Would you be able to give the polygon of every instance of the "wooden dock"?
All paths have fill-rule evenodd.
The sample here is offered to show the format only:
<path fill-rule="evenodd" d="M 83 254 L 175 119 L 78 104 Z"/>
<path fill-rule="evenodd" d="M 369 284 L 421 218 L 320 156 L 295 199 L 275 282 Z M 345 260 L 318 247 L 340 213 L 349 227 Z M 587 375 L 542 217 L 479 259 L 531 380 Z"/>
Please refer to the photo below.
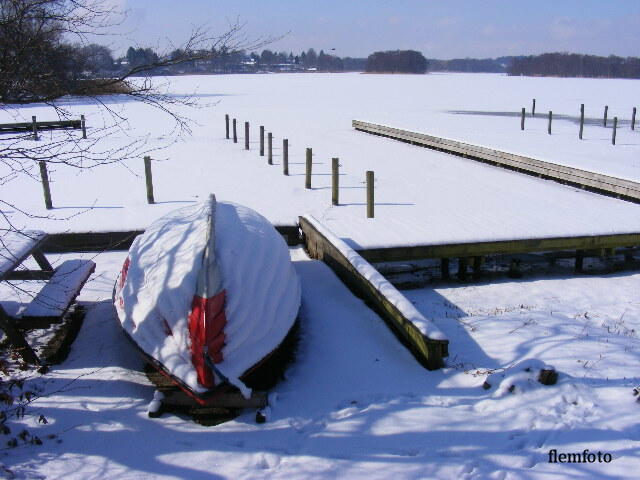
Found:
<path fill-rule="evenodd" d="M 429 148 L 504 168 L 551 180 L 630 201 L 640 203 L 640 183 L 628 180 L 544 161 L 480 146 L 435 136 L 357 120 L 353 120 L 352 125 L 356 130 L 381 136 Z"/>

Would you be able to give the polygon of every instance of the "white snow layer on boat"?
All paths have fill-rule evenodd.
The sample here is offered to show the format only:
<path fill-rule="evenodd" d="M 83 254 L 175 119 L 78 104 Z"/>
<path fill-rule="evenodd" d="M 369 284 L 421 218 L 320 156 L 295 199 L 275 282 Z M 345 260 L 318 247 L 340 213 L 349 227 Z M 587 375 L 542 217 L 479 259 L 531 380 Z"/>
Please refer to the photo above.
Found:
<path fill-rule="evenodd" d="M 280 344 L 296 319 L 300 304 L 300 285 L 283 238 L 266 219 L 249 208 L 229 203 L 219 202 L 216 207 L 215 227 L 216 243 L 215 251 L 221 272 L 223 287 L 226 291 L 226 343 L 222 351 L 224 360 L 215 366 L 232 382 L 244 387 L 238 379 L 246 370 L 256 364 Z M 196 371 L 191 361 L 188 320 L 203 252 L 207 243 L 210 202 L 206 202 L 177 210 L 156 221 L 135 240 L 129 252 L 130 264 L 121 293 L 122 303 L 116 298 L 116 307 L 123 328 L 145 352 L 161 362 L 165 368 L 195 391 L 201 392 L 206 389 L 198 384 Z M 167 325 L 172 333 L 167 336 Z"/>
<path fill-rule="evenodd" d="M 416 326 L 424 336 L 436 340 L 446 340 L 447 338 L 435 324 L 423 316 L 405 296 L 399 291 L 386 279 L 366 260 L 352 248 L 328 229 L 319 221 L 311 215 L 308 214 L 303 216 L 307 220 L 338 249 L 357 271 L 394 305 L 398 308 L 402 314 Z"/>

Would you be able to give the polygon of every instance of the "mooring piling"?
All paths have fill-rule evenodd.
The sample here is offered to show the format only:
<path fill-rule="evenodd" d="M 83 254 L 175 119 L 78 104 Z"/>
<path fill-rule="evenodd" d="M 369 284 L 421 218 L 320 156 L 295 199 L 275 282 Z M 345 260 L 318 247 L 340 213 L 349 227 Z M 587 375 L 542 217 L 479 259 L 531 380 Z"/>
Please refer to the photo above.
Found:
<path fill-rule="evenodd" d="M 151 164 L 151 156 L 145 156 L 144 159 L 145 176 L 147 200 L 148 204 L 155 204 L 154 197 L 153 186 Z"/>
<path fill-rule="evenodd" d="M 613 125 L 612 140 L 612 144 L 615 145 L 616 143 L 617 126 L 618 120 L 617 116 L 614 116 Z"/>
<path fill-rule="evenodd" d="M 38 132 L 38 128 L 37 123 L 36 116 L 32 116 L 32 126 L 33 140 L 37 141 L 38 140 L 39 140 Z"/>
<path fill-rule="evenodd" d="M 332 205 L 338 205 L 339 203 L 339 158 L 332 158 Z"/>
<path fill-rule="evenodd" d="M 244 130 L 245 134 L 244 137 L 245 150 L 249 150 L 249 131 L 250 127 L 249 122 L 245 122 L 244 125 Z"/>
<path fill-rule="evenodd" d="M 367 203 L 367 218 L 374 218 L 374 171 L 366 171 L 366 181 Z"/>
<path fill-rule="evenodd" d="M 50 188 L 49 179 L 46 165 L 46 161 L 39 161 L 39 166 L 43 190 L 46 210 L 50 210 L 53 208 L 52 203 Z"/>
<path fill-rule="evenodd" d="M 264 156 L 264 134 L 265 130 L 263 125 L 259 127 L 260 131 L 260 135 L 259 133 L 260 139 L 260 151 L 259 155 L 262 156 Z"/>
<path fill-rule="evenodd" d="M 288 160 L 288 139 L 283 139 L 283 174 L 287 176 L 289 175 Z"/>
<path fill-rule="evenodd" d="M 548 114 L 548 134 L 551 135 L 552 129 L 552 111 L 549 111 Z"/>
<path fill-rule="evenodd" d="M 605 106 L 604 109 L 603 122 L 603 126 L 606 127 L 607 125 L 608 110 L 608 106 Z"/>
<path fill-rule="evenodd" d="M 524 130 L 525 124 L 525 110 L 524 106 L 521 110 L 521 130 Z"/>
<path fill-rule="evenodd" d="M 312 162 L 312 148 L 306 148 L 306 160 L 305 183 L 305 188 L 307 189 L 311 189 Z"/>
<path fill-rule="evenodd" d="M 237 143 L 238 138 L 237 137 L 237 121 L 234 117 L 232 124 L 233 128 L 233 143 Z"/>
<path fill-rule="evenodd" d="M 532 117 L 535 117 L 536 103 L 536 101 L 535 97 L 532 101 Z"/>
<path fill-rule="evenodd" d="M 227 114 L 225 114 L 225 133 L 226 139 L 229 139 L 230 137 L 230 130 L 229 119 L 229 115 Z"/>
<path fill-rule="evenodd" d="M 267 140 L 268 142 L 267 146 L 268 148 L 268 163 L 269 165 L 273 165 L 272 145 L 273 137 L 272 133 L 270 132 L 269 131 Z"/>
<path fill-rule="evenodd" d="M 85 139 L 87 138 L 86 125 L 85 115 L 83 113 L 81 116 L 81 117 L 82 138 Z"/>
<path fill-rule="evenodd" d="M 581 103 L 580 106 L 580 134 L 579 132 L 578 137 L 581 141 L 582 139 L 582 133 L 584 129 L 584 103 Z"/>
<path fill-rule="evenodd" d="M 635 130 L 636 112 L 636 107 L 633 107 L 632 113 L 631 126 L 631 130 Z"/>

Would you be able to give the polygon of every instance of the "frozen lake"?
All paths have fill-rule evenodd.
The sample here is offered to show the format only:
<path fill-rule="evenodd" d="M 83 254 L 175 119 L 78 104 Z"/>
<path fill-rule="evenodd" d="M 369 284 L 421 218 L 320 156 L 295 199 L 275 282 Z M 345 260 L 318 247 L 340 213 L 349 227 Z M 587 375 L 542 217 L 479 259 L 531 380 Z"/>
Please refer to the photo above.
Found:
<path fill-rule="evenodd" d="M 584 102 L 588 120 L 601 116 L 604 103 L 609 106 L 609 116 L 629 120 L 632 106 L 640 103 L 636 80 L 525 78 L 485 74 L 379 75 L 349 74 L 282 74 L 258 75 L 187 76 L 170 78 L 169 92 L 177 96 L 195 92 L 200 109 L 176 109 L 194 120 L 192 134 L 173 142 L 169 136 L 172 120 L 149 106 L 107 98 L 108 105 L 128 119 L 113 136 L 101 142 L 107 147 L 142 138 L 150 148 L 167 147 L 152 153 L 156 205 L 146 205 L 142 159 L 86 170 L 75 170 L 61 164 L 51 168 L 54 211 L 45 211 L 38 179 L 23 177 L 4 184 L 2 198 L 19 199 L 18 207 L 52 219 L 27 219 L 14 212 L 19 224 L 54 231 L 118 230 L 143 228 L 164 213 L 213 192 L 220 198 L 252 207 L 277 224 L 294 224 L 300 214 L 311 213 L 357 248 L 542 237 L 638 232 L 640 228 L 639 206 L 421 148 L 353 131 L 350 121 L 355 118 L 434 134 L 639 181 L 640 177 L 640 129 L 634 132 L 621 120 L 617 146 L 610 145 L 611 130 L 588 121 L 583 142 L 577 139 L 577 124 L 570 118 L 554 121 L 554 135 L 547 135 L 544 113 L 551 108 L 557 115 L 575 116 Z M 97 128 L 115 120 L 102 109 L 73 99 L 70 109 L 87 116 L 90 138 L 98 135 Z M 376 219 L 366 219 L 364 171 L 376 171 Z M 267 165 L 266 157 L 258 157 L 258 125 L 274 133 L 274 166 Z M 340 206 L 331 206 L 331 157 L 341 158 Z M 537 117 L 527 119 L 527 130 L 520 131 L 520 118 L 490 112 L 517 112 L 525 105 L 529 111 L 532 97 L 537 99 Z M 313 147 L 314 158 L 312 190 L 304 190 L 304 148 Z M 224 139 L 224 113 L 238 118 L 239 144 Z M 50 117 L 53 113 L 36 106 L 12 111 L 15 119 Z M 289 138 L 290 177 L 282 176 L 282 138 Z M 243 150 L 244 121 L 251 121 L 251 151 Z M 43 133 L 45 139 L 60 134 Z"/>

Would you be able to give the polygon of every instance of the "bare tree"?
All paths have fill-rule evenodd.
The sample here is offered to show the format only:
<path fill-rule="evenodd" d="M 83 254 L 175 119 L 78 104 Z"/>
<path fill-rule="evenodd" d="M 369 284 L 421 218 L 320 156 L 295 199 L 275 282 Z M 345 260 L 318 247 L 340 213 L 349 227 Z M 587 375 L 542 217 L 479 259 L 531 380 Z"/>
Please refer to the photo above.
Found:
<path fill-rule="evenodd" d="M 185 63 L 215 59 L 243 49 L 255 49 L 272 42 L 273 38 L 249 40 L 243 35 L 243 25 L 236 21 L 222 34 L 213 34 L 204 27 L 196 28 L 181 45 L 170 45 L 166 52 L 153 57 L 151 61 L 127 66 L 114 71 L 90 68 L 92 56 L 106 54 L 88 42 L 89 35 L 108 34 L 123 17 L 121 12 L 99 0 L 0 0 L 0 110 L 6 110 L 18 105 L 37 102 L 50 106 L 61 119 L 71 115 L 60 99 L 67 95 L 88 97 L 107 113 L 111 123 L 92 133 L 91 140 L 79 141 L 77 134 L 59 132 L 48 141 L 31 142 L 28 134 L 0 134 L 0 186 L 24 176 L 39 177 L 38 163 L 59 164 L 81 169 L 140 157 L 151 149 L 143 138 L 115 145 L 104 141 L 117 131 L 124 118 L 104 101 L 103 93 L 116 93 L 151 106 L 168 115 L 174 122 L 173 134 L 177 135 L 189 133 L 189 122 L 177 107 L 197 105 L 193 97 L 172 95 L 148 75 L 152 72 Z M 34 217 L 33 213 L 21 208 L 20 200 L 0 197 L 0 236 L 3 231 L 20 229 L 16 215 Z"/>

